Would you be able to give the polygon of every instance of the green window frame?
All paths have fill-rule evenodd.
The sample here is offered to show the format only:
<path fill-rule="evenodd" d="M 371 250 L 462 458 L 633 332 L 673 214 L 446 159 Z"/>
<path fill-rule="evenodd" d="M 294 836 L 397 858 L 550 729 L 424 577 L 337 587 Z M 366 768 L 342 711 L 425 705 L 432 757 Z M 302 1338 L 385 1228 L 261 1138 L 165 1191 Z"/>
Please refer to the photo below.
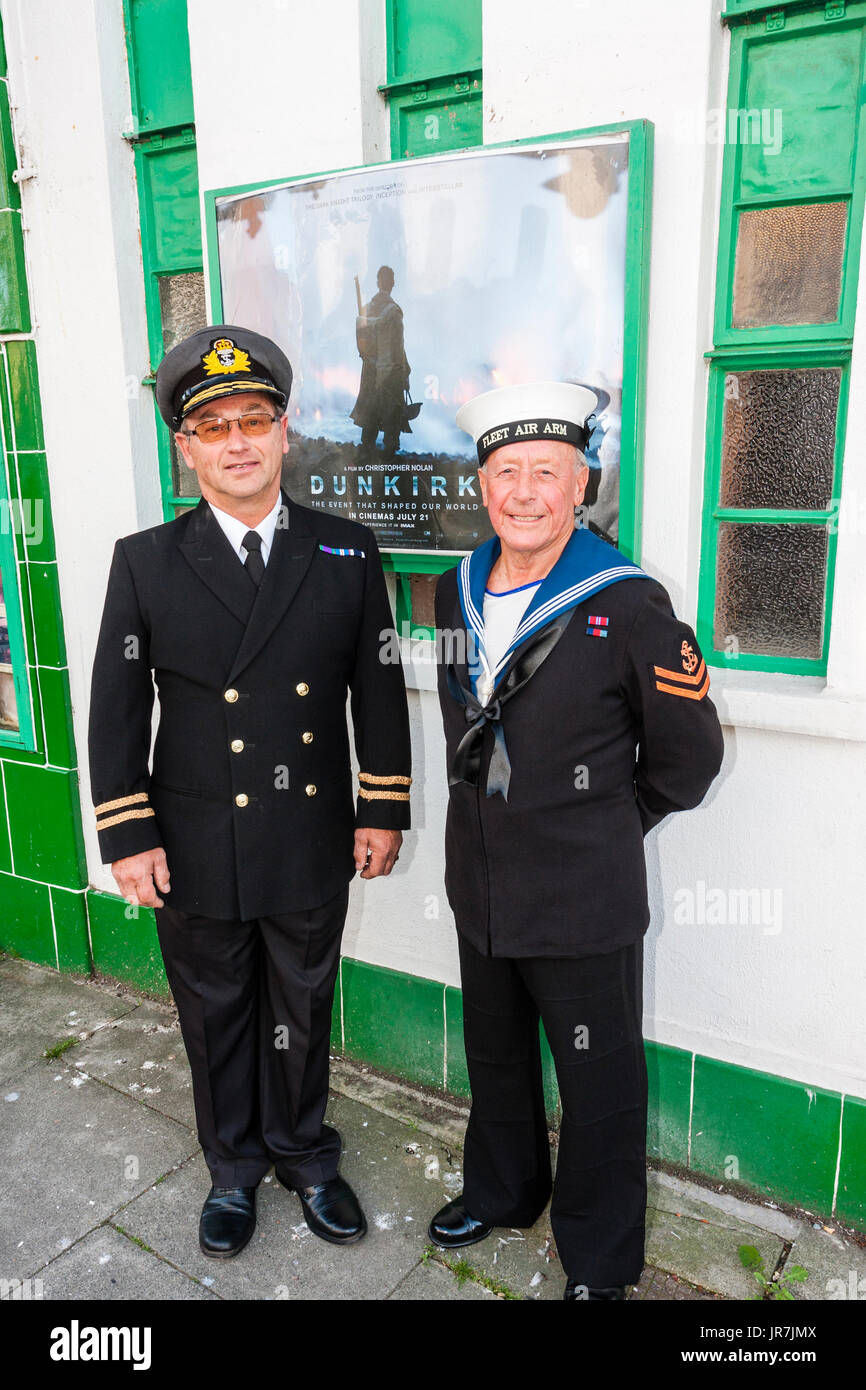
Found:
<path fill-rule="evenodd" d="M 697 631 L 706 662 L 723 668 L 825 676 L 830 636 L 838 515 L 866 180 L 862 91 L 866 61 L 866 4 L 861 0 L 759 7 L 749 0 L 730 0 L 724 19 L 730 26 L 730 68 L 727 100 L 714 321 L 714 348 L 706 354 L 709 366 L 705 475 Z M 797 372 L 838 371 L 838 394 L 827 506 L 812 509 L 777 506 L 722 506 L 721 499 L 725 437 L 725 402 L 729 387 L 742 373 Z M 823 528 L 826 534 L 820 652 L 813 655 L 773 655 L 771 639 L 749 643 L 766 649 L 742 651 L 737 634 L 716 631 L 716 613 L 736 610 L 736 581 L 721 597 L 720 543 L 731 528 L 757 524 Z M 839 239 L 838 307 L 829 302 L 807 322 L 766 322 L 772 313 L 757 314 L 738 309 L 742 327 L 736 321 L 738 277 L 737 252 L 749 239 L 739 233 L 749 215 L 767 231 L 775 210 L 804 209 L 803 220 L 822 206 L 835 215 L 844 206 L 844 240 Z M 826 100 L 798 107 L 795 86 L 811 69 L 827 82 Z M 785 135 L 785 106 L 761 108 L 753 98 L 767 92 L 786 93 L 792 96 L 788 109 L 792 130 Z M 761 134 L 781 119 L 777 151 L 752 137 L 767 116 Z M 835 83 L 830 75 L 829 55 L 838 60 Z M 849 76 L 846 93 L 842 79 L 846 62 Z M 798 222 L 793 211 L 788 226 Z"/>
<path fill-rule="evenodd" d="M 5 46 L 0 19 L 0 217 L 0 450 L 0 622 L 7 630 L 10 660 L 2 666 L 4 676 L 11 674 L 18 728 L 0 728 L 0 748 L 42 754 L 43 714 L 40 702 L 32 585 L 41 560 L 51 559 L 51 578 L 55 577 L 53 541 L 46 541 L 51 527 L 47 484 L 38 464 L 28 468 L 28 462 L 44 459 L 32 329 L 25 262 L 20 193 L 14 174 L 18 163 L 8 95 Z M 28 525 L 38 516 L 39 538 L 27 535 Z M 61 623 L 59 608 L 47 618 L 46 628 Z M 57 647 L 47 638 L 45 647 L 59 660 Z M 27 561 L 35 561 L 32 576 Z"/>
<path fill-rule="evenodd" d="M 133 148 L 138 192 L 150 370 L 141 383 L 153 389 L 156 370 L 166 350 L 161 283 L 171 277 L 194 275 L 201 278 L 203 304 L 204 277 L 198 177 L 187 20 L 187 0 L 123 0 L 132 111 L 132 127 L 125 137 Z M 159 476 L 164 520 L 169 520 L 199 502 L 197 486 L 186 495 L 175 488 L 173 443 L 159 415 L 154 398 Z"/>
<path fill-rule="evenodd" d="M 432 6 L 429 0 L 386 0 L 387 79 L 378 89 L 389 103 L 391 159 L 409 158 L 482 144 L 482 0 L 439 0 Z"/>

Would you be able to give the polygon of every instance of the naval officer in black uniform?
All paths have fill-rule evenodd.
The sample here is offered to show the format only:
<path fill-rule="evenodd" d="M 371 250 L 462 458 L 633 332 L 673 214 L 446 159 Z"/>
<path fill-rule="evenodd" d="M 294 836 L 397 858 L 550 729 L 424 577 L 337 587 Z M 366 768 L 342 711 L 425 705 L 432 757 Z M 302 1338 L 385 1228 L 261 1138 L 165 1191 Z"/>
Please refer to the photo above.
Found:
<path fill-rule="evenodd" d="M 203 500 L 179 518 L 116 542 L 93 673 L 90 731 L 91 778 L 101 849 L 125 898 L 155 908 L 159 938 L 191 1066 L 198 1132 L 213 1183 L 199 1221 L 201 1249 L 215 1258 L 236 1255 L 255 1229 L 255 1188 L 273 1164 L 283 1185 L 298 1192 L 308 1226 L 323 1239 L 342 1244 L 359 1240 L 367 1227 L 355 1194 L 338 1172 L 340 1136 L 325 1123 L 330 1016 L 350 879 L 390 874 L 409 820 L 410 748 L 402 668 L 379 658 L 393 624 L 376 543 L 367 527 L 294 504 L 280 489 L 292 371 L 276 344 L 243 328 L 220 324 L 194 334 L 167 354 L 157 373 L 156 401 L 187 465 L 197 473 Z M 348 691 L 359 766 L 358 800 L 354 805 L 346 714 Z M 150 766 L 153 672 L 159 697 L 159 723 Z"/>
<path fill-rule="evenodd" d="M 692 629 L 676 617 L 665 589 L 615 548 L 573 521 L 589 478 L 584 454 L 597 397 L 584 387 L 562 383 L 535 383 L 488 392 L 462 407 L 456 419 L 477 441 L 481 490 L 496 535 L 440 578 L 435 615 L 440 634 L 439 694 L 445 729 L 450 792 L 446 832 L 446 887 L 459 935 L 466 1052 L 473 1100 L 465 1144 L 463 1192 L 434 1216 L 429 1235 L 443 1248 L 460 1247 L 485 1238 L 495 1225 L 525 1227 L 535 1223 L 552 1192 L 538 1035 L 540 1015 L 554 1057 L 563 1113 L 550 1217 L 569 1299 L 621 1299 L 643 1269 L 646 1192 L 645 1150 L 647 1083 L 642 1034 L 642 939 L 649 921 L 642 836 L 669 813 L 697 806 L 719 770 L 724 747 L 704 662 Z"/>

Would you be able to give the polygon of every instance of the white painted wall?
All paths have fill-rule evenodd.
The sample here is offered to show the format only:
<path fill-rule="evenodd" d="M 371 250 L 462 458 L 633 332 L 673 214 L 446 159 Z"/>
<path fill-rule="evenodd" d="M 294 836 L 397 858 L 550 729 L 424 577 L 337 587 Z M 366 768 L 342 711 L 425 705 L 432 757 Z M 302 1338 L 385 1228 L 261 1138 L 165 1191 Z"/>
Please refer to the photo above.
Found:
<path fill-rule="evenodd" d="M 647 949 L 646 1033 L 660 1042 L 866 1096 L 862 994 L 863 819 L 860 790 L 866 780 L 866 632 L 859 615 L 866 570 L 863 537 L 850 530 L 840 535 L 829 680 L 825 682 L 726 672 L 712 686 L 726 723 L 727 758 L 705 807 L 662 826 L 647 838 L 653 917 Z M 519 0 L 487 0 L 484 12 L 485 139 L 490 142 L 644 117 L 655 123 L 655 172 L 647 399 L 643 563 L 668 585 L 679 612 L 694 621 L 697 591 L 706 398 L 704 352 L 710 343 L 722 149 L 683 136 L 725 101 L 727 37 L 718 22 L 719 0 L 612 0 L 602 9 L 588 0 L 535 0 L 531 25 Z M 11 83 L 27 106 L 25 132 L 39 175 L 24 191 L 36 307 L 46 309 L 38 339 L 79 747 L 84 748 L 82 711 L 111 538 L 155 520 L 155 451 L 150 410 L 107 393 L 112 449 L 95 453 L 65 427 L 78 388 L 68 373 L 69 353 L 85 351 L 110 380 L 142 369 L 146 355 L 131 157 L 120 141 L 125 93 L 118 18 L 100 0 L 4 0 L 4 17 L 18 26 Z M 237 5 L 224 0 L 190 0 L 190 33 L 201 186 L 206 189 L 374 162 L 386 151 L 387 113 L 374 87 L 384 80 L 383 0 L 337 0 L 315 7 L 298 0 L 246 0 L 242 35 L 259 57 L 255 84 L 237 61 Z M 415 758 L 415 825 L 391 879 L 354 887 L 344 949 L 363 959 L 455 984 L 459 981 L 453 927 L 442 889 L 442 841 L 446 800 L 441 724 L 429 665 L 409 667 Z M 778 918 L 761 925 L 677 925 L 677 893 L 705 889 L 767 889 Z M 866 354 L 854 352 L 844 496 L 865 499 Z M 94 882 L 100 874 L 92 840 L 87 843 Z"/>

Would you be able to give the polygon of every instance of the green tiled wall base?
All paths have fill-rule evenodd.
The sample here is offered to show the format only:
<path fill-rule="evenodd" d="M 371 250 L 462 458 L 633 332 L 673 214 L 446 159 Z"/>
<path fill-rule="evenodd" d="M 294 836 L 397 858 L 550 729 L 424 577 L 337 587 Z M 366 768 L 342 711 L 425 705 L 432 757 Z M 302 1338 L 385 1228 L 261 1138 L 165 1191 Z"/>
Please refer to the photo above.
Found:
<path fill-rule="evenodd" d="M 866 1101 L 648 1041 L 645 1045 L 649 1087 L 647 1148 L 650 1156 L 723 1181 L 738 1181 L 751 1188 L 866 1229 Z M 456 988 L 344 957 L 342 963 L 342 1050 L 404 1078 L 467 1096 L 469 1087 L 463 1043 L 461 992 Z M 553 1120 L 558 1100 L 552 1058 L 542 1034 L 546 1105 Z M 340 1019 L 335 1009 L 332 1046 L 340 1048 Z"/>
<path fill-rule="evenodd" d="M 80 806 L 77 773 L 48 769 L 5 758 L 3 769 L 13 865 L 16 872 L 26 877 L 77 889 L 86 882 L 86 870 L 80 826 Z"/>
<path fill-rule="evenodd" d="M 87 895 L 94 970 L 153 993 L 164 995 L 169 993 L 158 940 L 154 912 L 147 908 L 134 909 L 118 896 L 89 890 Z"/>
<path fill-rule="evenodd" d="M 375 1065 L 432 1086 L 442 1086 L 444 1073 L 444 985 L 424 978 L 407 975 L 344 957 L 341 963 L 343 1049 L 350 1056 L 361 1057 Z"/>
<path fill-rule="evenodd" d="M 25 958 L 56 968 L 88 973 L 90 965 L 84 892 L 70 890 L 0 872 L 0 948 L 13 951 Z"/>
<path fill-rule="evenodd" d="M 866 1230 L 866 1101 L 846 1094 L 843 1107 L 841 1157 L 836 1206 L 835 1210 L 839 1217 Z"/>
<path fill-rule="evenodd" d="M 782 1078 L 728 1065 L 715 1059 L 696 1057 L 694 1073 L 694 1099 L 692 1111 L 691 1167 L 721 1177 L 730 1169 L 730 1175 L 765 1193 L 827 1212 L 832 1208 L 841 1113 L 841 1096 Z"/>

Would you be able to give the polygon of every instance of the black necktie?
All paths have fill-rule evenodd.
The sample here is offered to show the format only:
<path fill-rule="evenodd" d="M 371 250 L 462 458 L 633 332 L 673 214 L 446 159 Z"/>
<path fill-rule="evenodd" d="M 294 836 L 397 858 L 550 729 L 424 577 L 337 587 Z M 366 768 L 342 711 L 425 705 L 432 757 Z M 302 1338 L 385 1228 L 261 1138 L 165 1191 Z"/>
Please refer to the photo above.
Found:
<path fill-rule="evenodd" d="M 244 536 L 242 544 L 247 552 L 244 568 L 256 586 L 260 586 L 265 570 L 265 564 L 261 553 L 262 539 L 258 532 L 251 530 Z"/>

